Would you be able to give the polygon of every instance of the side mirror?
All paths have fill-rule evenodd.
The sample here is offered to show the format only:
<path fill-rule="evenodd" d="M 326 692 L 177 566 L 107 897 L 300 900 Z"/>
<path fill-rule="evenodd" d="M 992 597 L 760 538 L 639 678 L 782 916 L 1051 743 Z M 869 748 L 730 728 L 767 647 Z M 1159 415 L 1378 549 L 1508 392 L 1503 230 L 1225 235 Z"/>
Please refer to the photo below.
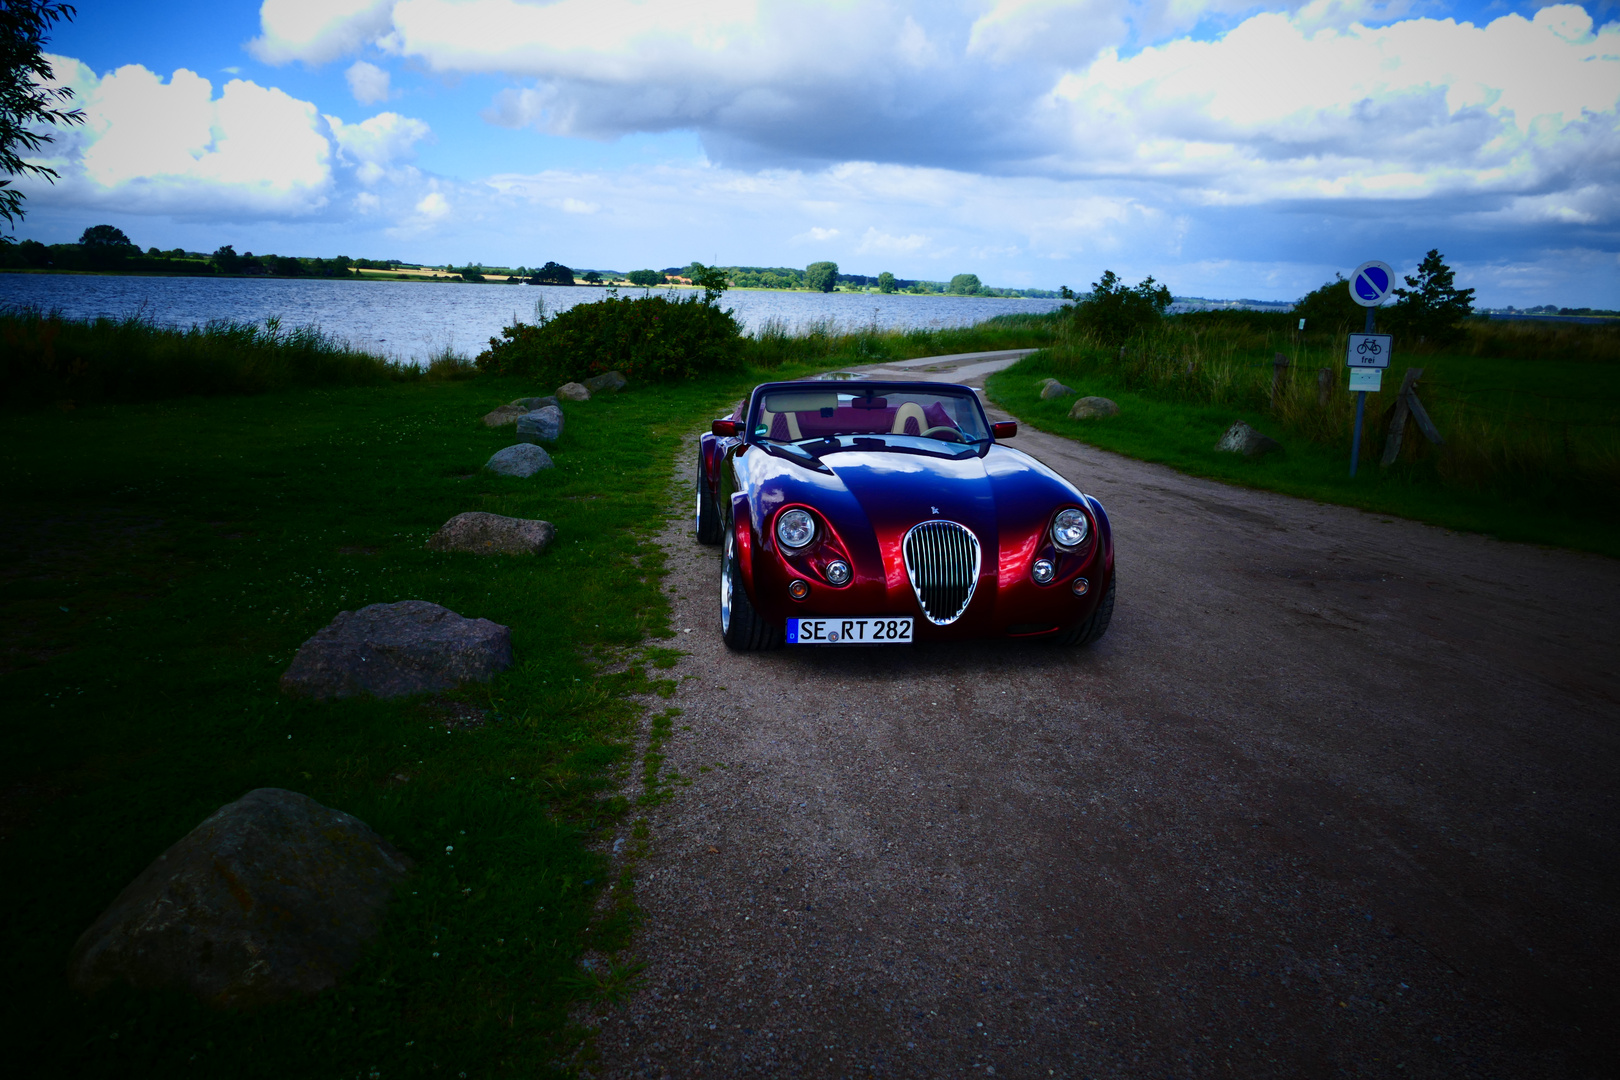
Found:
<path fill-rule="evenodd" d="M 734 419 L 713 419 L 711 426 L 712 433 L 718 437 L 736 437 L 738 424 Z"/>
<path fill-rule="evenodd" d="M 992 437 L 998 440 L 1011 438 L 1017 435 L 1018 423 L 1014 421 L 992 423 Z"/>

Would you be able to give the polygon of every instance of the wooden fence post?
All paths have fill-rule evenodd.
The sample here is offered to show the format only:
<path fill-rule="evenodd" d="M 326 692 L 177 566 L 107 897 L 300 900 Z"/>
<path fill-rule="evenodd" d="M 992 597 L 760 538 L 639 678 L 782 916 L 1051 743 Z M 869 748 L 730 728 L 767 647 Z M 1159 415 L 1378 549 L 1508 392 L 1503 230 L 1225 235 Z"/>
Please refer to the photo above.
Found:
<path fill-rule="evenodd" d="M 1334 369 L 1325 367 L 1318 370 L 1317 385 L 1317 398 L 1319 407 L 1325 408 L 1329 400 L 1334 377 Z"/>
<path fill-rule="evenodd" d="M 1418 398 L 1415 387 L 1424 370 L 1420 368 L 1410 368 L 1406 371 L 1396 402 L 1395 409 L 1381 462 L 1385 466 L 1392 464 L 1398 457 L 1401 447 L 1405 423 L 1409 416 L 1415 421 L 1423 435 L 1436 445 L 1443 445 L 1443 439 Z"/>
<path fill-rule="evenodd" d="M 1274 409 L 1276 405 L 1277 397 L 1284 373 L 1290 365 L 1289 357 L 1280 352 L 1274 353 L 1273 370 L 1270 393 L 1270 405 Z"/>

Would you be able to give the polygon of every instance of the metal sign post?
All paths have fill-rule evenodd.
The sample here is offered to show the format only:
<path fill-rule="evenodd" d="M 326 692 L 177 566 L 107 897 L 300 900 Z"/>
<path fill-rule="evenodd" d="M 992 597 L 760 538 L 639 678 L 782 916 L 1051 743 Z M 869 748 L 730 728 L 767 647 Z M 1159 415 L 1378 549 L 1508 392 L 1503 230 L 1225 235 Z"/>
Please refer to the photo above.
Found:
<path fill-rule="evenodd" d="M 1348 285 L 1352 300 L 1367 309 L 1363 334 L 1350 336 L 1346 362 L 1350 369 L 1350 388 L 1357 396 L 1350 471 L 1352 479 L 1356 475 L 1363 427 L 1366 393 L 1380 390 L 1382 369 L 1388 366 L 1392 343 L 1390 335 L 1376 335 L 1375 309 L 1387 296 L 1395 284 L 1395 273 L 1388 264 L 1376 260 L 1363 263 L 1351 276 Z"/>

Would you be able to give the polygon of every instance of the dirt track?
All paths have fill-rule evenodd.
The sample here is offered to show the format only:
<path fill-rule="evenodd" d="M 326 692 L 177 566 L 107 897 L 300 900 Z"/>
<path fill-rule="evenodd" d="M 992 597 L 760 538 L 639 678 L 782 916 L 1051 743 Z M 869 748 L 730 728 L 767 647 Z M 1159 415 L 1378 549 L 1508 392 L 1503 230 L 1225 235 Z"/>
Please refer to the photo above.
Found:
<path fill-rule="evenodd" d="M 683 678 L 669 763 L 696 782 L 652 815 L 653 846 L 637 889 L 649 917 L 639 945 L 648 987 L 601 1024 L 599 1076 L 1614 1076 L 1620 1012 L 1620 870 L 1616 805 L 1620 707 L 1620 563 L 1515 545 L 1183 476 L 1025 429 L 1016 442 L 1101 499 L 1113 519 L 1121 581 L 1111 633 L 1089 652 L 1000 642 L 949 647 L 727 653 L 717 634 L 717 553 L 694 542 L 685 518 L 667 534 Z"/>

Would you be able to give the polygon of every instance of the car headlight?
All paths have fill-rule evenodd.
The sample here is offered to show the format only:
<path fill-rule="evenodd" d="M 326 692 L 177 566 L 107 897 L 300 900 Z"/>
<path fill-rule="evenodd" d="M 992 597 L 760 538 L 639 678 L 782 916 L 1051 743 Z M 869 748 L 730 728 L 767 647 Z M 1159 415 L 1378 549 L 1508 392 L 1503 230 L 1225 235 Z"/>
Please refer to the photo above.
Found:
<path fill-rule="evenodd" d="M 804 547 L 814 538 L 816 529 L 814 519 L 805 510 L 793 509 L 785 512 L 779 516 L 776 527 L 777 538 L 785 547 L 796 549 Z"/>
<path fill-rule="evenodd" d="M 1088 536 L 1089 526 L 1087 518 L 1081 510 L 1070 508 L 1059 513 L 1053 522 L 1052 531 L 1053 540 L 1059 547 L 1074 549 L 1084 543 Z"/>

